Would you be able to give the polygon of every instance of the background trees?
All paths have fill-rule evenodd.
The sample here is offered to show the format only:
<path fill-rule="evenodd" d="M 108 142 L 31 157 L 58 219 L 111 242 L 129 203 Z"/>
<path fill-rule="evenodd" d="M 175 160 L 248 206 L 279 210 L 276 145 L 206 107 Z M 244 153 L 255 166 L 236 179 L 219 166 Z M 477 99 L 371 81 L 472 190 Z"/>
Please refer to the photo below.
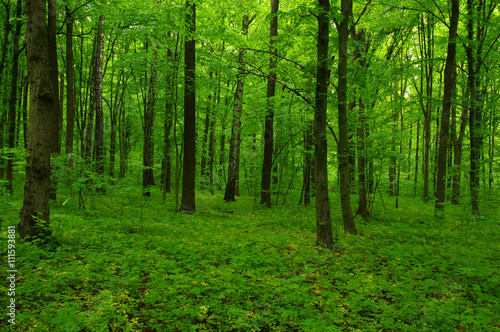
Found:
<path fill-rule="evenodd" d="M 399 194 L 434 200 L 437 195 L 444 208 L 448 200 L 468 206 L 478 215 L 483 195 L 495 185 L 495 175 L 498 170 L 497 148 L 498 134 L 498 0 L 470 0 L 457 5 L 462 14 L 457 22 L 455 66 L 447 66 L 451 5 L 443 1 L 381 3 L 343 1 L 340 8 L 332 6 L 326 14 L 326 2 L 300 1 L 285 3 L 251 1 L 241 5 L 222 0 L 215 5 L 196 1 L 196 18 L 194 22 L 194 3 L 143 1 L 134 2 L 90 3 L 82 1 L 51 2 L 51 21 L 48 46 L 51 51 L 51 87 L 62 112 L 52 124 L 54 139 L 65 147 L 65 164 L 74 166 L 71 171 L 61 167 L 53 171 L 53 179 L 79 190 L 97 185 L 105 186 L 119 179 L 142 184 L 148 194 L 160 183 L 166 199 L 179 199 L 179 187 L 182 191 L 180 210 L 195 210 L 195 190 L 226 188 L 224 200 L 231 201 L 239 194 L 252 195 L 268 206 L 309 199 L 310 177 L 314 172 L 329 176 L 313 184 L 311 194 L 327 214 L 327 207 L 342 206 L 346 232 L 356 232 L 351 204 L 358 204 L 357 213 L 367 218 L 373 208 L 375 194 L 391 193 L 396 201 Z M 0 17 L 3 27 L 0 44 L 0 137 L 2 190 L 15 196 L 29 169 L 24 173 L 25 134 L 36 135 L 36 117 L 23 112 L 22 100 L 29 96 L 23 80 L 31 65 L 23 47 L 29 35 L 24 22 L 28 17 L 18 2 L 3 0 Z M 311 123 L 321 112 L 321 131 L 316 123 L 316 165 L 312 165 Z M 325 201 L 326 188 L 342 192 L 342 202 Z M 440 134 L 449 134 L 448 144 L 438 144 Z M 37 105 L 30 92 L 29 109 Z M 448 106 L 450 111 L 450 129 L 446 128 Z M 438 165 L 438 161 L 447 168 L 446 177 Z M 95 165 L 86 168 L 80 157 Z M 456 77 L 450 86 L 450 70 Z M 119 172 L 115 171 L 115 161 L 119 159 Z M 55 144 L 52 153 L 62 152 Z M 318 45 L 322 49 L 321 58 L 317 56 Z M 329 43 L 319 45 L 318 38 Z"/>

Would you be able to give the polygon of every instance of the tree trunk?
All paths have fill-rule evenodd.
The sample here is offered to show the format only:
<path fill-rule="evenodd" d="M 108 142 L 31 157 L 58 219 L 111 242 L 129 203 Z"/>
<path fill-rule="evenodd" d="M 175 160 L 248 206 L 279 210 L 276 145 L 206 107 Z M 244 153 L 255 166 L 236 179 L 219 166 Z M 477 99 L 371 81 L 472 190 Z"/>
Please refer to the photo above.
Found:
<path fill-rule="evenodd" d="M 341 202 L 344 224 L 344 232 L 352 234 L 356 234 L 356 230 L 354 222 L 354 217 L 351 204 L 350 189 L 349 160 L 348 149 L 349 151 L 348 130 L 347 105 L 347 62 L 348 56 L 347 49 L 347 45 L 349 34 L 349 18 L 352 13 L 352 0 L 341 0 L 341 6 L 342 20 L 338 26 L 339 42 L 338 88 L 338 115 L 339 137 L 338 151 L 340 184 L 341 194 Z M 316 189 L 318 191 L 318 181 Z"/>
<path fill-rule="evenodd" d="M 436 198 L 435 207 L 435 214 L 444 212 L 444 205 L 446 197 L 446 173 L 449 131 L 450 123 L 450 115 L 452 99 L 455 88 L 454 76 L 455 70 L 456 41 L 459 11 L 459 0 L 452 0 L 452 8 L 451 12 L 447 56 L 444 73 L 444 80 L 443 103 L 441 126 L 439 138 L 439 146 L 437 166 Z"/>
<path fill-rule="evenodd" d="M 18 79 L 19 75 L 18 71 L 19 57 L 20 53 L 19 46 L 19 41 L 22 24 L 21 16 L 22 10 L 22 1 L 18 0 L 16 7 L 16 25 L 14 33 L 12 66 L 11 77 L 11 90 L 9 102 L 8 121 L 7 119 L 8 127 L 8 145 L 9 149 L 13 149 L 15 147 L 16 121 L 16 109 L 18 86 Z M 13 196 L 13 172 L 14 154 L 9 151 L 7 162 L 7 191 Z"/>
<path fill-rule="evenodd" d="M 173 123 L 173 112 L 175 91 L 174 84 L 174 75 L 172 70 L 167 72 L 166 101 L 165 105 L 164 126 L 164 167 L 162 177 L 163 184 L 162 187 L 162 198 L 164 202 L 166 199 L 166 194 L 171 192 L 171 156 L 170 158 L 171 150 L 171 142 L 170 135 Z M 167 49 L 167 59 L 172 62 L 174 58 L 170 49 Z"/>
<path fill-rule="evenodd" d="M 235 195 L 238 195 L 239 192 L 238 187 L 240 155 L 241 133 L 240 131 L 241 127 L 241 119 L 243 108 L 243 103 L 242 101 L 244 88 L 245 68 L 245 59 L 246 49 L 240 49 L 239 51 L 237 85 L 235 94 L 232 131 L 232 132 L 228 171 L 228 180 L 226 186 L 224 200 L 227 201 L 235 201 Z M 248 34 L 248 28 L 251 22 L 248 15 L 246 13 L 243 18 L 242 27 L 242 34 L 247 37 Z"/>
<path fill-rule="evenodd" d="M 46 0 L 30 0 L 25 3 L 27 23 L 26 36 L 28 70 L 30 93 L 30 127 L 24 196 L 23 206 L 20 211 L 21 219 L 18 228 L 21 239 L 33 240 L 38 237 L 45 238 L 49 236 L 50 232 L 47 228 L 50 221 L 49 198 L 51 154 L 53 150 L 53 143 L 51 130 L 58 125 L 57 92 L 51 81 L 48 38 L 48 29 L 46 19 Z"/>
<path fill-rule="evenodd" d="M 94 99 L 96 116 L 95 119 L 94 145 L 95 163 L 95 169 L 98 174 L 104 174 L 104 119 L 102 97 L 103 64 L 104 42 L 104 27 L 105 19 L 103 15 L 100 14 L 98 22 L 97 40 L 96 47 L 96 60 L 93 75 L 94 75 L 95 93 Z"/>
<path fill-rule="evenodd" d="M 479 176 L 481 148 L 481 124 L 482 114 L 480 104 L 480 98 L 479 94 L 480 80 L 478 76 L 479 68 L 477 54 L 480 54 L 480 50 L 475 48 L 476 39 L 479 40 L 479 35 L 474 36 L 474 31 L 475 27 L 474 20 L 477 14 L 474 6 L 476 1 L 472 0 L 467 0 L 468 19 L 467 23 L 468 41 L 469 44 L 466 47 L 466 52 L 468 67 L 468 79 L 467 83 L 469 116 L 470 148 L 470 178 L 471 206 L 473 214 L 479 214 Z"/>
<path fill-rule="evenodd" d="M 60 155 L 61 149 L 60 133 L 61 107 L 59 97 L 59 90 L 58 86 L 59 74 L 58 67 L 57 46 L 56 37 L 57 9 L 56 0 L 48 0 L 48 19 L 47 23 L 48 31 L 48 45 L 51 83 L 53 84 L 55 96 L 55 104 L 58 120 L 51 129 L 51 138 L 53 146 L 52 152 Z M 57 185 L 56 180 L 52 179 L 50 190 L 50 199 L 56 200 L 57 196 Z"/>
<path fill-rule="evenodd" d="M 75 101 L 74 78 L 74 67 L 73 44 L 73 30 L 74 20 L 70 9 L 66 5 L 66 14 L 67 18 L 66 23 L 66 74 L 67 84 L 66 88 L 67 102 L 67 115 L 66 122 L 67 126 L 66 131 L 66 155 L 73 154 L 74 128 L 74 111 Z M 73 161 L 71 158 L 68 163 L 68 167 L 73 167 Z"/>
<path fill-rule="evenodd" d="M 7 121 L 7 112 L 2 106 L 6 105 L 7 100 L 1 97 L 5 96 L 3 80 L 4 80 L 4 70 L 6 66 L 7 62 L 7 56 L 9 40 L 9 37 L 12 27 L 10 23 L 10 2 L 5 3 L 1 2 L 5 7 L 5 19 L 3 28 L 4 32 L 1 52 L 0 71 L 0 150 L 4 148 L 4 136 L 6 132 L 4 128 Z M 4 158 L 0 157 L 0 179 L 4 179 L 5 175 L 4 162 Z"/>
<path fill-rule="evenodd" d="M 156 68 L 156 44 L 153 43 L 153 62 L 149 79 L 149 84 L 147 102 L 144 113 L 144 124 L 143 131 L 144 135 L 143 156 L 143 196 L 150 197 L 150 192 L 149 187 L 155 184 L 154 179 L 153 167 L 154 163 L 154 144 L 153 135 L 155 112 L 155 102 L 156 96 L 155 89 L 156 75 L 157 77 Z"/>
<path fill-rule="evenodd" d="M 187 19 L 188 33 L 185 42 L 185 74 L 184 97 L 184 144 L 183 167 L 183 178 L 181 203 L 179 211 L 195 211 L 195 188 L 196 166 L 196 157 L 195 153 L 196 141 L 196 126 L 195 122 L 196 114 L 195 81 L 195 42 L 194 37 L 196 26 L 196 12 L 195 3 L 188 0 L 185 5 L 188 9 Z"/>
<path fill-rule="evenodd" d="M 267 83 L 267 109 L 265 118 L 264 141 L 264 147 L 263 164 L 261 182 L 261 204 L 265 204 L 267 207 L 271 207 L 271 183 L 272 167 L 274 135 L 274 130 L 273 126 L 274 120 L 274 101 L 276 82 L 276 73 L 274 72 L 275 64 L 276 48 L 274 45 L 278 30 L 278 19 L 277 14 L 279 6 L 279 0 L 271 0 L 271 11 L 270 34 L 270 49 L 269 72 Z"/>
<path fill-rule="evenodd" d="M 328 90 L 329 58 L 328 54 L 329 36 L 329 28 L 330 24 L 329 17 L 330 7 L 329 0 L 319 0 L 320 11 L 318 15 L 317 65 L 315 101 L 314 133 L 315 139 L 315 178 L 316 200 L 316 232 L 317 236 L 316 245 L 325 247 L 329 249 L 333 248 L 333 239 L 329 200 L 328 185 L 327 152 L 326 125 L 326 117 Z"/>
<path fill-rule="evenodd" d="M 209 137 L 211 128 L 213 108 L 212 101 L 212 95 L 211 91 L 208 95 L 207 105 L 205 117 L 205 123 L 203 136 L 202 149 L 200 169 L 201 169 L 201 189 L 206 189 L 208 185 L 209 181 L 209 171 L 207 167 L 209 155 L 208 154 L 207 147 L 209 143 Z M 212 79 L 213 73 L 211 71 L 209 75 L 210 80 Z"/>
<path fill-rule="evenodd" d="M 120 180 L 124 178 L 127 168 L 127 161 L 129 149 L 129 143 L 128 145 L 130 134 L 130 130 L 126 115 L 125 108 L 125 101 L 123 93 L 122 98 L 120 105 L 120 109 L 118 119 L 118 134 L 120 158 L 119 176 Z"/>

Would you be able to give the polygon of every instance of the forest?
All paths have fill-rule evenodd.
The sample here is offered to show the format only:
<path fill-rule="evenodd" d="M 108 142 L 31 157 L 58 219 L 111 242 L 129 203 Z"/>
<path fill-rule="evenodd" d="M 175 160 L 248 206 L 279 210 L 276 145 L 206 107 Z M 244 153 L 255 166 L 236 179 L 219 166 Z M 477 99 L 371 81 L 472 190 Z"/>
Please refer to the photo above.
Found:
<path fill-rule="evenodd" d="M 500 331 L 500 150 L 498 146 L 500 117 L 500 0 L 267 0 L 228 1 L 180 0 L 0 0 L 0 221 L 2 268 L 0 330 L 9 331 Z"/>

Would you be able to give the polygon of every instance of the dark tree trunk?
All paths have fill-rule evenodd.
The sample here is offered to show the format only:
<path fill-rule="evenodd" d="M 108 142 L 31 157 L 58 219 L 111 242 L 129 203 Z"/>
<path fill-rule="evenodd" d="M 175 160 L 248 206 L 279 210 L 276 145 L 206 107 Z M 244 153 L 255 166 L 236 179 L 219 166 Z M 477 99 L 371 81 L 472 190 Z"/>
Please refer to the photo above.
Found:
<path fill-rule="evenodd" d="M 452 5 L 450 23 L 448 45 L 448 51 L 444 74 L 443 108 L 442 112 L 441 129 L 439 139 L 439 148 L 436 191 L 435 213 L 444 211 L 444 204 L 446 196 L 446 169 L 448 146 L 448 140 L 450 123 L 450 114 L 452 99 L 455 87 L 454 81 L 455 65 L 456 41 L 459 12 L 459 0 L 452 0 Z"/>
<path fill-rule="evenodd" d="M 208 162 L 209 154 L 207 150 L 207 147 L 209 143 L 209 139 L 212 120 L 213 114 L 212 116 L 213 111 L 212 98 L 212 93 L 209 93 L 207 103 L 205 118 L 205 123 L 203 137 L 201 159 L 200 167 L 201 171 L 201 189 L 206 189 L 208 185 L 209 181 L 209 171 L 207 166 Z M 211 71 L 209 74 L 209 78 L 212 79 L 213 74 Z"/>
<path fill-rule="evenodd" d="M 5 19 L 3 28 L 4 32 L 2 44 L 1 54 L 0 69 L 0 105 L 2 106 L 7 104 L 6 98 L 1 98 L 7 93 L 3 91 L 4 87 L 4 70 L 6 66 L 7 62 L 7 56 L 9 40 L 9 37 L 12 27 L 10 23 L 10 2 L 6 3 L 2 2 L 5 8 Z M 0 149 L 4 148 L 4 137 L 6 132 L 4 128 L 7 121 L 7 112 L 4 107 L 0 107 Z M 0 179 L 4 179 L 5 175 L 4 162 L 5 158 L 0 158 Z"/>
<path fill-rule="evenodd" d="M 185 42 L 185 74 L 184 97 L 184 144 L 183 167 L 183 178 L 181 203 L 179 211 L 195 211 L 195 188 L 196 166 L 196 157 L 195 153 L 196 141 L 196 126 L 195 122 L 196 114 L 195 81 L 195 43 L 194 36 L 196 25 L 196 14 L 195 3 L 188 0 L 185 5 L 188 9 L 187 19 L 188 33 Z"/>
<path fill-rule="evenodd" d="M 356 230 L 354 222 L 354 217 L 351 204 L 350 190 L 349 157 L 348 152 L 349 148 L 348 131 L 347 102 L 347 59 L 348 61 L 347 45 L 349 34 L 349 18 L 352 13 L 352 0 L 341 0 L 341 6 L 342 20 L 338 26 L 339 42 L 338 88 L 338 114 L 339 136 L 338 151 L 340 184 L 341 194 L 341 202 L 344 224 L 344 232 L 352 234 L 356 234 Z M 316 188 L 318 191 L 318 181 Z"/>
<path fill-rule="evenodd" d="M 175 90 L 174 85 L 174 75 L 171 69 L 167 74 L 167 84 L 166 88 L 167 92 L 165 107 L 164 124 L 164 162 L 163 160 L 164 167 L 162 177 L 163 184 L 162 185 L 162 198 L 164 202 L 166 199 L 166 194 L 171 192 L 171 150 L 171 142 L 170 135 L 173 123 L 174 103 Z M 167 51 L 167 58 L 169 61 L 173 61 L 173 57 L 172 53 L 169 48 Z"/>
<path fill-rule="evenodd" d="M 83 148 L 82 155 L 86 161 L 86 162 L 90 164 L 92 160 L 92 134 L 94 130 L 95 104 L 95 97 L 96 93 L 95 89 L 96 85 L 95 80 L 95 76 L 93 73 L 96 69 L 95 70 L 97 60 L 94 46 L 94 53 L 92 57 L 91 64 L 91 70 L 89 87 L 90 91 L 89 104 L 88 110 L 84 119 L 86 120 L 85 131 L 85 135 L 83 143 Z"/>
<path fill-rule="evenodd" d="M 123 99 L 123 93 L 122 95 L 122 99 L 120 103 L 120 109 L 118 119 L 118 134 L 120 158 L 119 177 L 120 179 L 124 179 L 127 168 L 127 161 L 129 149 L 129 143 L 128 145 L 130 134 L 130 130 L 125 110 L 125 99 Z"/>
<path fill-rule="evenodd" d="M 46 19 L 46 0 L 30 0 L 25 3 L 27 23 L 26 36 L 28 71 L 30 91 L 30 127 L 24 196 L 23 206 L 20 211 L 21 219 L 18 228 L 21 240 L 27 238 L 31 240 L 38 237 L 45 238 L 51 234 L 47 227 L 50 221 L 49 198 L 51 154 L 53 150 L 52 129 L 58 125 L 57 92 L 51 81 L 48 38 L 48 29 Z M 44 227 L 38 222 L 44 220 Z"/>
<path fill-rule="evenodd" d="M 215 151 L 215 143 L 216 135 L 215 137 L 216 121 L 215 112 L 213 112 L 211 121 L 210 122 L 210 130 L 209 132 L 210 134 L 208 150 L 209 155 L 208 156 L 208 163 L 209 187 L 212 195 L 214 195 L 214 173 Z"/>
<path fill-rule="evenodd" d="M 28 126 L 28 97 L 29 93 L 28 76 L 24 76 L 24 83 L 22 107 L 22 113 L 23 131 L 23 135 L 24 147 L 27 151 L 28 145 L 28 131 L 29 133 Z"/>
<path fill-rule="evenodd" d="M 149 187 L 155 184 L 154 179 L 153 167 L 154 163 L 154 144 L 153 135 L 155 112 L 155 101 L 156 97 L 155 88 L 155 83 L 157 74 L 156 71 L 156 45 L 153 43 L 153 58 L 154 58 L 149 79 L 149 84 L 147 102 L 144 113 L 144 123 L 143 132 L 144 136 L 143 155 L 143 196 L 150 197 L 150 192 Z"/>
<path fill-rule="evenodd" d="M 270 34 L 270 52 L 269 73 L 267 83 L 267 110 L 265 118 L 264 141 L 264 147 L 263 164 L 261 182 L 261 204 L 265 204 L 267 207 L 271 207 L 271 183 L 274 135 L 274 130 L 273 126 L 274 120 L 274 101 L 276 82 L 276 73 L 274 72 L 275 64 L 276 47 L 274 45 L 278 30 L 278 19 L 277 14 L 279 6 L 279 0 L 271 0 L 271 11 Z"/>
<path fill-rule="evenodd" d="M 333 248 L 333 239 L 328 188 L 327 151 L 326 128 L 326 117 L 328 90 L 329 58 L 328 54 L 329 36 L 329 28 L 330 24 L 329 17 L 330 7 L 329 0 L 319 0 L 320 11 L 318 15 L 317 65 L 315 101 L 314 133 L 315 139 L 315 168 L 316 212 L 316 232 L 317 236 L 316 245 L 325 247 L 329 249 Z"/>
<path fill-rule="evenodd" d="M 465 133 L 466 126 L 468 117 L 468 110 L 466 106 L 464 106 L 461 115 L 461 122 L 458 136 L 457 137 L 455 106 L 453 109 L 451 137 L 453 144 L 453 163 L 455 170 L 453 174 L 452 185 L 452 194 L 451 203 L 454 205 L 458 205 L 459 203 L 461 187 L 461 175 L 462 171 L 461 168 L 462 158 L 463 140 Z"/>
<path fill-rule="evenodd" d="M 95 97 L 95 111 L 96 115 L 95 120 L 94 146 L 95 162 L 95 169 L 98 174 L 104 174 L 104 118 L 102 98 L 103 63 L 104 43 L 104 27 L 105 19 L 103 15 L 99 15 L 96 49 L 96 60 L 94 69 Z"/>
<path fill-rule="evenodd" d="M 246 49 L 240 49 L 238 62 L 239 64 L 237 80 L 237 85 L 235 94 L 232 131 L 231 143 L 229 159 L 228 174 L 228 179 L 226 186 L 224 200 L 227 201 L 235 201 L 235 196 L 239 194 L 238 184 L 239 174 L 240 155 L 241 135 L 241 119 L 243 108 L 243 100 L 242 102 L 244 88 L 245 68 L 245 59 Z M 242 34 L 246 36 L 248 35 L 248 28 L 252 20 L 250 20 L 248 15 L 245 14 L 243 18 L 242 27 Z"/>
<path fill-rule="evenodd" d="M 468 38 L 469 43 L 466 47 L 466 52 L 468 67 L 468 79 L 467 83 L 469 116 L 470 148 L 470 178 L 471 206 L 473 214 L 479 214 L 479 180 L 481 136 L 481 123 L 482 115 L 480 105 L 480 100 L 479 91 L 480 81 L 478 75 L 478 62 L 477 55 L 481 52 L 474 46 L 475 38 L 479 39 L 479 35 L 475 36 L 474 29 L 474 21 L 476 13 L 474 0 L 467 0 L 468 18 L 467 24 Z"/>
<path fill-rule="evenodd" d="M 424 134 L 423 157 L 423 182 L 424 180 L 423 197 L 424 201 L 428 201 L 429 197 L 430 150 L 431 138 L 431 116 L 433 92 L 433 71 L 434 43 L 433 32 L 434 26 L 432 16 L 429 15 L 426 22 L 425 21 L 423 15 L 419 25 L 419 45 L 421 57 L 426 60 L 426 64 L 421 67 L 421 82 L 420 86 L 421 102 L 421 106 L 424 117 L 424 122 L 423 126 Z M 425 101 L 423 95 L 424 85 L 425 81 Z"/>
<path fill-rule="evenodd" d="M 73 44 L 73 30 L 74 20 L 70 9 L 67 7 L 65 8 L 67 17 L 66 24 L 66 75 L 67 83 L 66 87 L 67 91 L 66 93 L 67 97 L 67 115 L 66 122 L 67 126 L 66 131 L 66 155 L 73 154 L 74 128 L 74 112 L 75 102 L 74 79 L 74 67 Z M 68 167 L 73 167 L 73 160 L 69 159 Z"/>
<path fill-rule="evenodd" d="M 47 20 L 48 28 L 48 45 L 51 81 L 54 87 L 55 99 L 55 105 L 58 119 L 57 123 L 53 123 L 53 127 L 51 129 L 51 138 L 53 147 L 52 152 L 60 155 L 61 150 L 60 131 L 59 131 L 61 116 L 61 107 L 59 97 L 59 90 L 58 86 L 59 76 L 58 66 L 57 47 L 56 37 L 57 9 L 56 0 L 48 0 L 48 22 Z M 52 180 L 50 190 L 50 199 L 56 200 L 57 196 L 57 184 L 54 178 Z"/>
<path fill-rule="evenodd" d="M 19 57 L 20 54 L 19 45 L 20 34 L 22 25 L 21 15 L 22 11 L 22 1 L 18 0 L 16 7 L 16 26 L 14 32 L 12 65 L 11 78 L 11 90 L 9 102 L 8 121 L 7 119 L 8 127 L 8 145 L 9 149 L 13 149 L 15 147 L 16 121 L 16 110 L 18 86 L 18 79 L 19 75 L 18 71 Z M 14 156 L 12 152 L 8 153 L 7 166 L 7 190 L 12 196 L 13 192 L 13 170 Z"/>
<path fill-rule="evenodd" d="M 119 116 L 120 112 L 121 102 L 124 98 L 124 96 L 126 89 L 126 79 L 125 72 L 123 69 L 120 74 L 115 95 L 115 99 L 112 104 L 110 108 L 110 142 L 109 155 L 110 153 L 109 162 L 109 173 L 110 177 L 114 177 L 115 170 L 116 152 L 117 126 L 119 120 Z"/>

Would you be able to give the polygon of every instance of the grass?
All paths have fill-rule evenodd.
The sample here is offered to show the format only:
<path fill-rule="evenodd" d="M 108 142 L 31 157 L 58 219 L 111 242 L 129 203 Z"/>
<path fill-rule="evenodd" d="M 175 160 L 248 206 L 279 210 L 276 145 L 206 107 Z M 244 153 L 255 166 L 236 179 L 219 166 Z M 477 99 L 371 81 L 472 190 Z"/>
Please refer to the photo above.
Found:
<path fill-rule="evenodd" d="M 385 211 L 377 201 L 372 218 L 366 222 L 356 219 L 361 235 L 349 236 L 343 234 L 338 198 L 334 192 L 331 197 L 334 228 L 339 235 L 332 251 L 315 247 L 315 209 L 294 206 L 277 206 L 270 210 L 254 206 L 253 197 L 242 197 L 233 203 L 224 203 L 220 195 L 197 193 L 198 213 L 174 213 L 174 197 L 169 195 L 167 204 L 162 203 L 158 191 L 150 199 L 143 199 L 135 188 L 117 186 L 106 195 L 89 198 L 86 211 L 77 210 L 77 199 L 60 194 L 60 203 L 53 203 L 51 228 L 61 245 L 51 251 L 28 244 L 17 244 L 16 253 L 17 280 L 16 289 L 17 312 L 15 329 L 7 323 L 5 314 L 1 315 L 0 328 L 5 331 L 352 331 L 500 331 L 500 281 L 499 268 L 500 220 L 497 206 L 492 205 L 480 220 L 467 217 L 463 208 L 448 207 L 445 219 L 433 219 L 433 205 L 413 198 L 400 198 L 400 209 L 393 208 L 391 198 L 385 197 Z M 2 228 L 2 242 L 7 243 L 6 225 L 17 225 L 21 200 L 0 202 L 8 207 Z M 8 300 L 1 300 L 4 309 Z M 3 245 L 2 257 L 7 257 Z"/>

